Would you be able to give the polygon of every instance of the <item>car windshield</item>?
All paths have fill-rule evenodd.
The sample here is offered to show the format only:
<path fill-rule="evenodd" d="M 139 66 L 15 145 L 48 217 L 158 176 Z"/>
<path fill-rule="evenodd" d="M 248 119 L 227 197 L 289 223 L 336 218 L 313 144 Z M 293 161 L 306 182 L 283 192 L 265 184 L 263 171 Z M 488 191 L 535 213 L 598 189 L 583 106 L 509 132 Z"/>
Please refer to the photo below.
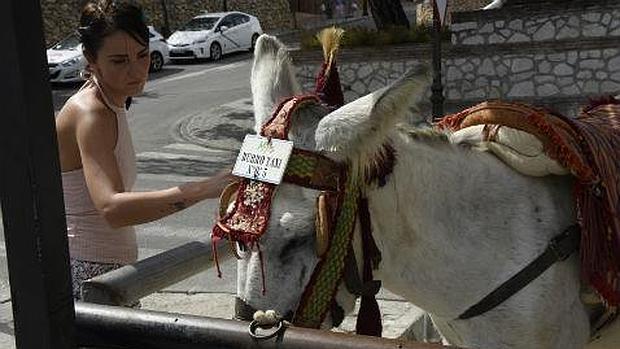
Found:
<path fill-rule="evenodd" d="M 219 17 L 202 17 L 200 18 L 194 18 L 184 26 L 181 30 L 188 31 L 195 31 L 208 30 L 212 29 L 215 24 L 219 19 Z"/>
<path fill-rule="evenodd" d="M 76 50 L 78 47 L 80 43 L 79 38 L 75 35 L 71 35 L 54 45 L 51 49 L 56 50 Z"/>

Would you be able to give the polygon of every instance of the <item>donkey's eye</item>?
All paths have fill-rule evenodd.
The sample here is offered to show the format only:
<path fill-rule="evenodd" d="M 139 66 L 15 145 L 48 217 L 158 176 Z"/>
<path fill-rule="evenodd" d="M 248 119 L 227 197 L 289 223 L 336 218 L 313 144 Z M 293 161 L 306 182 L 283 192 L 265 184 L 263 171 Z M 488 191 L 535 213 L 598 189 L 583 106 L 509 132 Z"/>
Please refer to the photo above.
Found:
<path fill-rule="evenodd" d="M 313 247 L 313 234 L 308 236 L 298 237 L 292 239 L 288 241 L 281 251 L 279 257 L 280 260 L 283 261 L 287 260 L 294 256 L 296 252 L 303 248 L 308 246 Z"/>

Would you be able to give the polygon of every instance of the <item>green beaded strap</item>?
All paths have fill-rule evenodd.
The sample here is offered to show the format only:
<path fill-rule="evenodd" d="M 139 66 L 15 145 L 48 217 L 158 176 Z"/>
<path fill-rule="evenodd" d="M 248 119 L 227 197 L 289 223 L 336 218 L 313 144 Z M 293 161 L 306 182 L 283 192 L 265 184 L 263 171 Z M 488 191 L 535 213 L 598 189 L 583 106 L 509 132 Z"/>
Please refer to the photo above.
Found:
<path fill-rule="evenodd" d="M 342 200 L 334 233 L 324 258 L 319 261 L 305 290 L 292 323 L 297 326 L 312 328 L 319 328 L 331 306 L 334 297 L 343 275 L 345 267 L 345 262 L 353 236 L 360 192 L 360 186 L 357 178 L 348 178 Z"/>

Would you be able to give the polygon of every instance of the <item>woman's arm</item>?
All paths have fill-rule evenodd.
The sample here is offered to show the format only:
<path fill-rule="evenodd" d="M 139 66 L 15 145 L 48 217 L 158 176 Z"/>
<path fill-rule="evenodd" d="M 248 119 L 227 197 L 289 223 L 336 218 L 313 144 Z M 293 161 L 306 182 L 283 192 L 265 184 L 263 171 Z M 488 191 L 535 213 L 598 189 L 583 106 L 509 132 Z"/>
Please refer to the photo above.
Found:
<path fill-rule="evenodd" d="M 223 171 L 210 178 L 201 181 L 188 183 L 168 189 L 146 192 L 126 192 L 123 187 L 122 180 L 114 153 L 114 148 L 117 140 L 115 115 L 107 110 L 99 112 L 84 113 L 79 123 L 76 131 L 85 180 L 94 205 L 108 223 L 115 228 L 153 221 L 179 211 L 207 198 L 216 198 L 227 184 L 231 182 L 234 178 L 229 171 Z"/>

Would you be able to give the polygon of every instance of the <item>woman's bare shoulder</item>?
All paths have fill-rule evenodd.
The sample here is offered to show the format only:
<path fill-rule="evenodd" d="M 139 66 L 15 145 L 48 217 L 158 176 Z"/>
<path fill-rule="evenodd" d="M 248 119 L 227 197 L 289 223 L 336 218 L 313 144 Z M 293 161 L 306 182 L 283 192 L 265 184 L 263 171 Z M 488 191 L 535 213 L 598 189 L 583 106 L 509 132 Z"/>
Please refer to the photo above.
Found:
<path fill-rule="evenodd" d="M 87 126 L 105 127 L 107 125 L 111 127 L 115 127 L 115 114 L 97 97 L 96 92 L 91 89 L 85 88 L 69 98 L 57 115 L 57 123 L 65 123 L 77 128 Z"/>
<path fill-rule="evenodd" d="M 79 144 L 88 143 L 102 143 L 115 145 L 116 140 L 116 121 L 115 114 L 97 97 L 96 92 L 92 89 L 84 88 L 69 98 L 59 113 L 56 122 L 58 131 L 73 129 Z"/>

